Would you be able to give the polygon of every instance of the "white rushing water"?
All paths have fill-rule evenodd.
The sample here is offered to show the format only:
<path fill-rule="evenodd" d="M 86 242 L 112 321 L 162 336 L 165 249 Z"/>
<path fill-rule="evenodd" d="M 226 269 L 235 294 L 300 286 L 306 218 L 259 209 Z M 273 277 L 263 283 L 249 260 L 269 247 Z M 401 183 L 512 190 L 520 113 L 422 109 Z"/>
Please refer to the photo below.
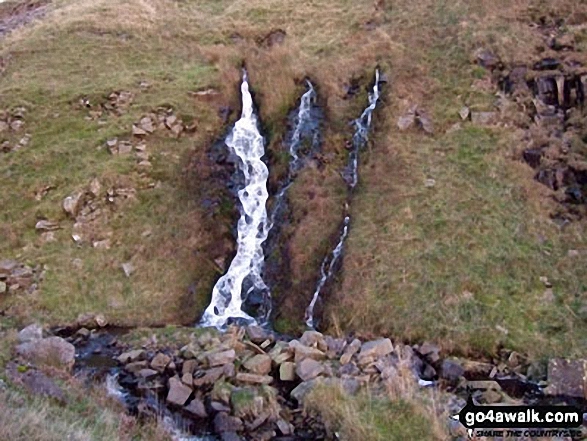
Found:
<path fill-rule="evenodd" d="M 380 96 L 380 90 L 379 86 L 380 82 L 379 70 L 375 71 L 375 82 L 372 91 L 369 95 L 369 104 L 358 119 L 354 121 L 355 127 L 355 132 L 353 136 L 352 149 L 349 155 L 349 162 L 345 178 L 351 191 L 354 189 L 358 182 L 358 173 L 359 153 L 361 148 L 365 145 L 368 140 L 368 135 L 372 120 L 372 114 L 375 109 Z M 322 290 L 328 281 L 332 278 L 335 268 L 335 266 L 343 252 L 344 243 L 347 237 L 350 223 L 350 216 L 346 215 L 343 223 L 343 227 L 337 245 L 330 254 L 325 257 L 321 265 L 320 277 L 311 301 L 305 312 L 305 322 L 308 327 L 314 328 L 315 324 L 314 315 L 314 309 Z"/>
<path fill-rule="evenodd" d="M 201 325 L 222 328 L 230 318 L 240 318 L 252 323 L 256 321 L 242 310 L 242 305 L 247 296 L 255 289 L 268 294 L 268 289 L 261 276 L 264 261 L 263 244 L 267 237 L 269 228 L 266 204 L 268 197 L 267 184 L 268 168 L 261 159 L 265 153 L 264 140 L 259 131 L 257 118 L 255 114 L 246 71 L 244 71 L 241 87 L 243 112 L 225 142 L 228 147 L 239 159 L 237 166 L 244 176 L 244 188 L 238 191 L 238 197 L 241 204 L 241 215 L 237 225 L 238 236 L 237 243 L 237 252 L 226 273 L 218 281 L 214 287 L 210 304 L 203 314 Z"/>
<path fill-rule="evenodd" d="M 282 207 L 286 192 L 291 186 L 296 173 L 302 167 L 302 160 L 299 155 L 299 150 L 303 140 L 303 133 L 304 129 L 312 120 L 312 107 L 316 99 L 316 92 L 311 82 L 307 81 L 308 90 L 302 95 L 296 116 L 293 123 L 294 127 L 289 145 L 289 152 L 291 159 L 289 167 L 288 176 L 283 186 L 276 195 L 275 200 L 275 205 L 271 217 L 271 222 L 270 229 L 274 226 L 276 216 Z"/>

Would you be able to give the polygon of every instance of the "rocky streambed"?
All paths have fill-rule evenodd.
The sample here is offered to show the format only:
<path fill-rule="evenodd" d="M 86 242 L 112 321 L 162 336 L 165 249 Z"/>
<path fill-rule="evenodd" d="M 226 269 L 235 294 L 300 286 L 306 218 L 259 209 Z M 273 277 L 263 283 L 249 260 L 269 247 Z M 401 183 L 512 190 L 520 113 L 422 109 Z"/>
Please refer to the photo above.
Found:
<path fill-rule="evenodd" d="M 586 409 L 587 389 L 583 380 L 587 374 L 587 360 L 552 359 L 547 363 L 529 363 L 522 354 L 503 350 L 499 358 L 480 361 L 447 357 L 432 343 L 411 346 L 385 338 L 369 340 L 357 338 L 338 338 L 307 330 L 299 339 L 275 334 L 257 326 L 240 327 L 232 326 L 223 334 L 213 328 L 174 328 L 182 339 L 157 339 L 155 331 L 138 342 L 124 334 L 130 331 L 100 328 L 101 316 L 96 316 L 97 320 L 85 317 L 85 326 L 54 329 L 62 337 L 50 334 L 37 325 L 32 325 L 20 331 L 14 357 L 7 367 L 7 378 L 32 392 L 60 400 L 65 394 L 46 370 L 47 366 L 64 370 L 91 383 L 102 382 L 127 406 L 128 411 L 140 417 L 166 419 L 178 434 L 225 440 L 293 440 L 338 439 L 332 428 L 324 424 L 320 416 L 304 405 L 307 396 L 322 387 L 336 387 L 350 395 L 367 393 L 372 397 L 383 397 L 400 382 L 414 390 L 431 394 L 438 403 L 438 413 L 456 439 L 463 434 L 459 423 L 447 417 L 463 408 L 468 395 L 481 404 L 507 403 L 574 404 Z"/>

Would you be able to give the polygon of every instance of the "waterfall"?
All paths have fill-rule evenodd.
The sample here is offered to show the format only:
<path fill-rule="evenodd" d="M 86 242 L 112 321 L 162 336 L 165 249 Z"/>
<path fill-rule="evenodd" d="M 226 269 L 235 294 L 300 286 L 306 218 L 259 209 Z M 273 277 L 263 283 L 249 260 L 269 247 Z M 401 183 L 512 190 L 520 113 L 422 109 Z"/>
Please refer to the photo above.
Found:
<path fill-rule="evenodd" d="M 240 216 L 237 226 L 238 233 L 236 254 L 227 271 L 217 282 L 213 289 L 211 302 L 205 311 L 201 320 L 201 326 L 214 326 L 220 328 L 224 326 L 230 318 L 239 318 L 252 324 L 256 320 L 242 310 L 242 304 L 253 291 L 264 297 L 269 297 L 269 290 L 262 278 L 262 271 L 264 260 L 263 243 L 267 238 L 269 226 L 266 204 L 268 197 L 267 184 L 268 168 L 261 159 L 265 155 L 264 140 L 259 130 L 248 82 L 247 72 L 244 71 L 241 87 L 242 99 L 242 114 L 225 141 L 226 145 L 238 159 L 237 167 L 244 176 L 244 187 L 237 192 L 240 203 Z"/>
<path fill-rule="evenodd" d="M 358 175 L 359 155 L 360 149 L 368 142 L 368 135 L 372 120 L 372 115 L 377 105 L 380 95 L 380 79 L 378 68 L 375 73 L 375 81 L 372 91 L 369 95 L 369 104 L 364 110 L 359 118 L 354 121 L 355 129 L 352 141 L 352 147 L 349 157 L 348 164 L 343 175 L 351 193 L 358 183 Z M 349 214 L 347 213 L 344 220 L 338 242 L 336 246 L 331 253 L 326 256 L 322 262 L 320 272 L 320 277 L 310 303 L 305 312 L 305 322 L 308 327 L 314 328 L 315 324 L 314 315 L 314 308 L 326 283 L 332 278 L 336 268 L 336 265 L 342 254 L 345 241 L 347 237 L 351 219 Z"/>

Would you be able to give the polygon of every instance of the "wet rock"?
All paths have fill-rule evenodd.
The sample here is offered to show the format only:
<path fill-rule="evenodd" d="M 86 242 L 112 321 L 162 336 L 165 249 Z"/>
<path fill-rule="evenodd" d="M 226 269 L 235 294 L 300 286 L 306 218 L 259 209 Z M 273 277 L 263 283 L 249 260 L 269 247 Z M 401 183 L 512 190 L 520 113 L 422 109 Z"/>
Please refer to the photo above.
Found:
<path fill-rule="evenodd" d="M 233 432 L 237 432 L 243 430 L 244 426 L 241 419 L 236 417 L 233 417 L 224 412 L 220 412 L 215 416 L 214 421 L 214 428 L 216 433 Z"/>
<path fill-rule="evenodd" d="M 138 374 L 139 371 L 148 367 L 148 362 L 145 360 L 141 360 L 143 361 L 138 361 L 129 363 L 124 366 L 124 369 L 128 372 L 135 374 Z"/>
<path fill-rule="evenodd" d="M 542 71 L 543 70 L 556 70 L 560 65 L 560 63 L 557 59 L 548 57 L 543 59 L 539 61 L 534 64 L 534 69 Z"/>
<path fill-rule="evenodd" d="M 145 368 L 147 369 L 142 369 L 138 371 L 137 376 L 144 379 L 149 380 L 157 376 L 158 375 L 158 371 L 151 369 Z"/>
<path fill-rule="evenodd" d="M 213 353 L 208 355 L 207 358 L 208 362 L 211 367 L 228 364 L 234 362 L 235 358 L 236 358 L 236 354 L 234 349 L 230 349 L 225 351 Z"/>
<path fill-rule="evenodd" d="M 345 365 L 349 363 L 353 356 L 354 355 L 358 352 L 361 347 L 361 341 L 357 339 L 354 339 L 345 349 L 343 354 L 340 359 L 340 361 L 341 365 Z"/>
<path fill-rule="evenodd" d="M 296 367 L 295 363 L 291 362 L 284 362 L 280 367 L 279 372 L 281 381 L 294 381 L 296 378 Z"/>
<path fill-rule="evenodd" d="M 251 372 L 255 374 L 264 375 L 268 374 L 271 370 L 271 366 L 272 362 L 270 356 L 266 355 L 259 354 L 254 356 L 248 360 L 243 364 L 244 368 Z"/>
<path fill-rule="evenodd" d="M 444 379 L 450 382 L 456 382 L 460 377 L 464 375 L 465 371 L 460 362 L 454 360 L 446 359 L 442 362 L 440 375 L 442 379 Z"/>
<path fill-rule="evenodd" d="M 73 367 L 75 360 L 75 347 L 70 343 L 60 337 L 50 337 L 43 339 L 38 339 L 19 344 L 16 348 L 17 354 L 27 360 L 34 364 L 54 367 L 60 369 L 69 370 Z"/>
<path fill-rule="evenodd" d="M 307 358 L 296 364 L 296 373 L 303 381 L 307 381 L 311 380 L 315 378 L 324 372 L 324 367 L 321 363 L 309 358 Z"/>
<path fill-rule="evenodd" d="M 236 376 L 236 381 L 244 383 L 253 384 L 271 384 L 273 381 L 273 377 L 266 375 L 260 375 L 245 373 L 238 373 Z"/>
<path fill-rule="evenodd" d="M 43 338 L 43 330 L 41 326 L 37 324 L 31 324 L 21 330 L 18 334 L 18 340 L 20 343 L 24 343 Z"/>
<path fill-rule="evenodd" d="M 133 350 L 126 352 L 122 353 L 117 359 L 120 363 L 125 364 L 138 361 L 140 360 L 144 360 L 146 357 L 146 351 L 145 351 L 141 349 L 135 349 L 137 350 Z"/>
<path fill-rule="evenodd" d="M 165 354 L 161 353 L 157 353 L 151 362 L 151 367 L 155 370 L 159 372 L 164 372 L 166 367 L 168 366 L 171 361 L 171 357 Z"/>
<path fill-rule="evenodd" d="M 580 359 L 578 360 L 558 359 L 549 360 L 548 369 L 548 386 L 544 392 L 549 395 L 560 395 L 579 398 L 587 398 L 587 387 L 586 383 L 587 373 L 587 360 Z"/>
<path fill-rule="evenodd" d="M 184 408 L 184 410 L 190 413 L 190 414 L 199 418 L 207 418 L 208 416 L 203 402 L 199 399 L 195 398 Z"/>
<path fill-rule="evenodd" d="M 175 405 L 182 406 L 186 403 L 192 393 L 192 389 L 184 384 L 178 379 L 174 377 L 169 379 L 169 389 L 166 401 L 170 403 Z"/>

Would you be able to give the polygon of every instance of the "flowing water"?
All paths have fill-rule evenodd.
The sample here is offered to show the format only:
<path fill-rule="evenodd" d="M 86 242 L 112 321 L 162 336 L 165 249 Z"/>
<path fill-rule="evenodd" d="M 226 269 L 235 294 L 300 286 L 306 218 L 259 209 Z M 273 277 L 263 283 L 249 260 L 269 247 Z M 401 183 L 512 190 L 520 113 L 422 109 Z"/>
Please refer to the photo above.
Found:
<path fill-rule="evenodd" d="M 237 167 L 244 177 L 244 187 L 237 192 L 240 203 L 240 216 L 237 227 L 238 234 L 236 255 L 226 273 L 218 281 L 213 289 L 211 303 L 205 311 L 201 320 L 201 325 L 221 328 L 226 325 L 229 319 L 241 319 L 251 324 L 257 321 L 243 310 L 242 306 L 247 297 L 253 293 L 266 299 L 269 295 L 269 290 L 262 278 L 262 272 L 264 260 L 263 243 L 267 238 L 269 226 L 266 204 L 268 197 L 267 184 L 268 168 L 261 158 L 265 155 L 264 140 L 259 130 L 257 117 L 255 113 L 246 71 L 244 71 L 241 87 L 242 99 L 242 114 L 224 143 L 238 159 Z"/>
<path fill-rule="evenodd" d="M 358 176 L 359 154 L 361 149 L 367 142 L 372 120 L 372 115 L 377 105 L 380 95 L 380 81 L 379 70 L 375 71 L 375 81 L 372 91 L 369 95 L 369 104 L 358 119 L 354 121 L 355 129 L 352 142 L 352 147 L 349 156 L 349 161 L 343 176 L 348 185 L 351 192 L 356 186 L 358 182 Z M 334 274 L 337 264 L 343 251 L 344 243 L 347 237 L 351 219 L 349 214 L 347 213 L 344 220 L 338 242 L 336 246 L 330 254 L 325 257 L 321 265 L 320 277 L 311 301 L 305 312 L 305 322 L 308 327 L 315 328 L 314 310 L 317 302 L 324 287 Z"/>

